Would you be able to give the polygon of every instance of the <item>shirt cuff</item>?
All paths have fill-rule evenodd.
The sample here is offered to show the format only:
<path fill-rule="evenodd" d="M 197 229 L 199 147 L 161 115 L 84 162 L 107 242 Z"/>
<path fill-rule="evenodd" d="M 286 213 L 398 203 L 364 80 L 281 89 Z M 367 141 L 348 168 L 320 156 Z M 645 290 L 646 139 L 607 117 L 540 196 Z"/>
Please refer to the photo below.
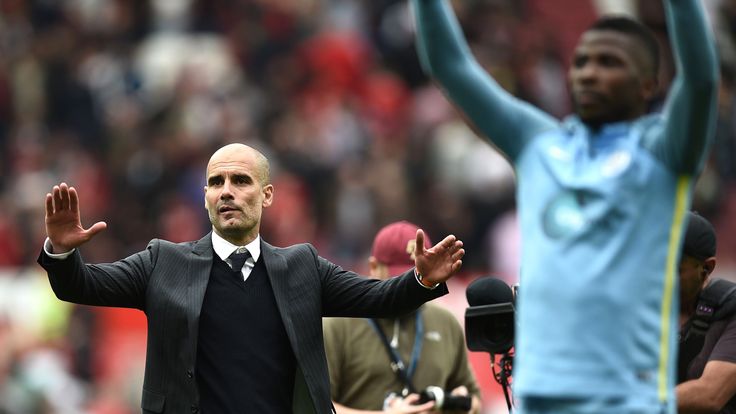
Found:
<path fill-rule="evenodd" d="M 76 250 L 74 248 L 66 252 L 58 253 L 51 253 L 52 248 L 49 237 L 47 237 L 44 243 L 43 249 L 46 255 L 53 259 L 60 260 L 66 259 L 68 257 Z"/>
<path fill-rule="evenodd" d="M 439 282 L 431 286 L 428 286 L 423 283 L 422 282 L 422 277 L 420 273 L 418 272 L 416 268 L 414 268 L 414 273 L 415 279 L 419 285 L 428 290 L 432 290 L 439 286 Z"/>

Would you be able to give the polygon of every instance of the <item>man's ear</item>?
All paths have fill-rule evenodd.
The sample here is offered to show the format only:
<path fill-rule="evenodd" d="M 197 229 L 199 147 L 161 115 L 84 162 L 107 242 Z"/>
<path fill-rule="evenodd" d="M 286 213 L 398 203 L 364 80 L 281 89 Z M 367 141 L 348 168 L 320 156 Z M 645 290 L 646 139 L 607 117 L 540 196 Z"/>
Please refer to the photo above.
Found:
<path fill-rule="evenodd" d="M 369 269 L 371 272 L 372 273 L 377 270 L 379 266 L 379 262 L 377 260 L 374 256 L 370 256 L 369 259 Z"/>
<path fill-rule="evenodd" d="M 716 264 L 716 259 L 715 257 L 712 257 L 705 259 L 703 263 L 703 268 L 707 275 L 708 277 L 714 271 Z"/>
<path fill-rule="evenodd" d="M 267 185 L 262 188 L 264 199 L 263 197 L 262 207 L 264 208 L 268 207 L 272 204 L 273 200 L 273 196 L 274 188 L 272 184 Z"/>
<path fill-rule="evenodd" d="M 648 103 L 652 101 L 657 94 L 659 89 L 659 84 L 655 75 L 642 80 L 641 89 L 642 96 L 644 100 Z"/>
<path fill-rule="evenodd" d="M 390 277 L 388 267 L 377 260 L 374 256 L 370 256 L 369 261 L 369 273 L 372 278 L 382 280 L 388 279 Z"/>

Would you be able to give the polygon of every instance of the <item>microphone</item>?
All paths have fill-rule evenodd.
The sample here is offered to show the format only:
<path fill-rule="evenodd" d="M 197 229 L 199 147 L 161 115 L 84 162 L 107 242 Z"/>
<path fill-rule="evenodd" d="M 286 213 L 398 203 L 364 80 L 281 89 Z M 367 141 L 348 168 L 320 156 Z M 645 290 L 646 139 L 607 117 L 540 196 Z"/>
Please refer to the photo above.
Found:
<path fill-rule="evenodd" d="M 481 277 L 470 283 L 466 291 L 466 297 L 470 306 L 475 306 L 490 305 L 502 303 L 509 303 L 514 301 L 514 296 L 511 288 L 503 281 L 494 277 Z"/>
<path fill-rule="evenodd" d="M 467 347 L 472 351 L 488 352 L 492 354 L 506 354 L 513 346 L 514 341 L 515 321 L 514 295 L 511 288 L 502 280 L 492 277 L 483 277 L 471 282 L 466 291 L 466 297 L 470 306 L 465 311 L 465 331 Z"/>

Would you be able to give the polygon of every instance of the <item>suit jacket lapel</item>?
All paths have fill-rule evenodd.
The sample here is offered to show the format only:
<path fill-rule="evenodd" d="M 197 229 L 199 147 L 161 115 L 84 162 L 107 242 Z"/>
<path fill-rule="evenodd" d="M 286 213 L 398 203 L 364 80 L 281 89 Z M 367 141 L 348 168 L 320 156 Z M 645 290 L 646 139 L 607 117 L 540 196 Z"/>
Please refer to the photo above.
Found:
<path fill-rule="evenodd" d="M 295 374 L 295 381 L 293 399 L 293 414 L 316 414 L 315 403 L 309 390 L 303 371 L 301 353 L 295 326 L 292 321 L 289 290 L 289 277 L 286 259 L 272 246 L 261 239 L 261 254 L 281 317 L 297 361 L 297 370 Z"/>
<path fill-rule="evenodd" d="M 189 331 L 193 337 L 189 339 L 192 345 L 191 351 L 193 358 L 196 358 L 199 319 L 204 297 L 210 276 L 213 263 L 214 252 L 210 232 L 205 236 L 194 244 L 190 257 L 187 273 L 188 277 L 188 291 L 186 307 Z"/>
<path fill-rule="evenodd" d="M 297 337 L 291 316 L 289 302 L 289 282 L 287 264 L 285 258 L 275 250 L 275 248 L 261 239 L 262 258 L 272 287 L 277 306 L 280 312 L 285 328 L 295 354 L 300 351 L 297 343 Z"/>

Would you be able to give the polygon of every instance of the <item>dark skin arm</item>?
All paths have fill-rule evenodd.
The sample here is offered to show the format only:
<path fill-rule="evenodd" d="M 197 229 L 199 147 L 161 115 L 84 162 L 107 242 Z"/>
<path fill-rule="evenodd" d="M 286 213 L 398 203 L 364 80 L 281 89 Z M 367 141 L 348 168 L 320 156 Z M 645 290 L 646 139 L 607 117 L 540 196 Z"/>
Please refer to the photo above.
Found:
<path fill-rule="evenodd" d="M 736 363 L 721 361 L 708 361 L 700 378 L 684 382 L 676 386 L 677 405 L 679 414 L 718 413 L 736 393 Z"/>

